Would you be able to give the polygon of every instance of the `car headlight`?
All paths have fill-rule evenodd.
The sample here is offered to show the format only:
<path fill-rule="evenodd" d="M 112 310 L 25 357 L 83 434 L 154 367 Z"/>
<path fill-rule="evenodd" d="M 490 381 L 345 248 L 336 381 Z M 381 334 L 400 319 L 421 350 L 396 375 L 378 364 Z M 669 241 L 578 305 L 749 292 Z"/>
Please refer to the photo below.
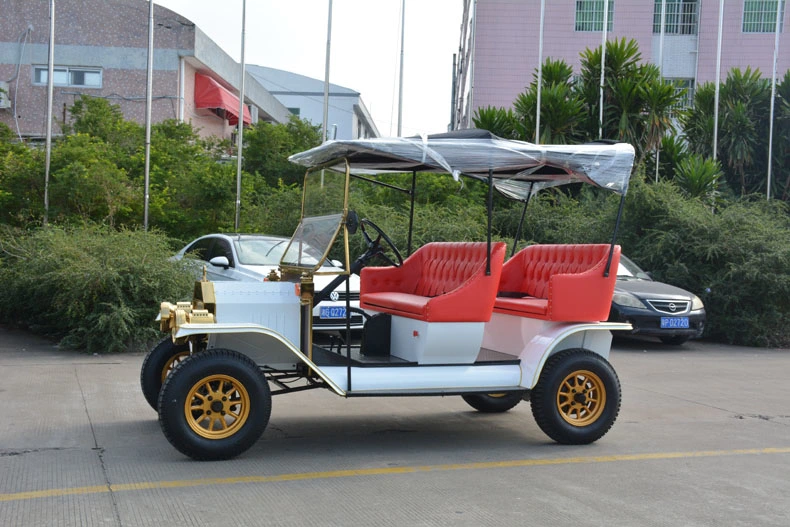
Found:
<path fill-rule="evenodd" d="M 642 309 L 647 309 L 645 305 L 636 297 L 629 293 L 614 293 L 612 301 L 616 304 L 621 306 Z"/>
<path fill-rule="evenodd" d="M 702 301 L 698 296 L 694 295 L 693 296 L 691 306 L 691 310 L 699 310 L 704 308 L 704 305 Z"/>

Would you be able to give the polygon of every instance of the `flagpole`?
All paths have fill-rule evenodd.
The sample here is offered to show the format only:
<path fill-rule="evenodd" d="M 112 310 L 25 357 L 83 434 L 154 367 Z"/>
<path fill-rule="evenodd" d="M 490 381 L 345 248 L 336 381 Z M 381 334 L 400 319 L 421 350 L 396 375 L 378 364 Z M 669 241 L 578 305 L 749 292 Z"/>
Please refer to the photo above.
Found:
<path fill-rule="evenodd" d="M 331 29 L 332 21 L 332 0 L 329 0 L 328 5 L 328 23 L 326 48 L 325 69 L 324 95 L 323 108 L 322 135 L 322 143 L 327 141 L 327 132 L 329 92 L 330 64 Z"/>
<path fill-rule="evenodd" d="M 542 83 L 542 67 L 543 45 L 543 38 L 545 15 L 545 0 L 541 0 L 540 20 L 539 31 L 538 69 L 536 111 L 535 144 L 540 144 L 540 127 L 541 105 Z"/>
<path fill-rule="evenodd" d="M 660 23 L 659 55 L 658 63 L 660 75 L 660 80 L 663 81 L 663 53 L 665 32 L 666 12 L 666 0 L 662 0 L 661 4 Z M 657 183 L 659 178 L 660 156 L 660 140 L 655 149 L 656 153 L 655 182 Z"/>
<path fill-rule="evenodd" d="M 776 82 L 780 27 L 781 17 L 781 1 L 777 0 L 777 5 L 775 29 L 775 40 L 773 60 L 772 86 L 771 93 L 770 110 L 769 133 L 768 158 L 767 179 L 767 192 L 766 190 L 767 199 L 770 200 L 771 194 L 772 166 L 772 154 L 773 140 L 774 120 L 776 89 Z"/>
<path fill-rule="evenodd" d="M 719 107 L 720 82 L 722 39 L 723 16 L 724 6 L 724 0 L 720 0 L 719 10 L 718 31 L 717 56 L 716 59 L 716 76 L 714 102 L 714 119 L 713 142 L 713 159 L 717 160 L 718 123 Z"/>
<path fill-rule="evenodd" d="M 48 58 L 47 97 L 47 120 L 45 155 L 45 175 L 44 198 L 44 209 L 43 224 L 45 227 L 48 223 L 49 201 L 48 191 L 50 170 L 51 154 L 51 141 L 53 97 L 54 77 L 54 51 L 55 17 L 55 0 L 50 0 L 50 26 Z"/>
<path fill-rule="evenodd" d="M 402 0 L 401 15 L 402 13 L 401 22 L 401 31 L 400 54 L 400 64 L 399 87 L 398 113 L 397 136 L 401 138 L 402 132 L 402 112 L 403 90 L 404 53 L 405 22 L 405 0 Z"/>
<path fill-rule="evenodd" d="M 243 138 L 245 85 L 245 52 L 246 30 L 246 0 L 242 0 L 241 44 L 240 71 L 239 106 L 237 141 L 237 167 L 236 190 L 235 225 L 235 229 L 238 233 L 240 227 L 241 186 L 242 172 L 242 160 Z"/>
<path fill-rule="evenodd" d="M 144 174 L 144 222 L 143 220 L 144 231 L 148 231 L 149 219 L 149 196 L 150 174 L 151 121 L 152 103 L 153 63 L 154 23 L 154 0 L 149 1 L 147 72 L 146 102 L 145 125 L 145 151 Z"/>
<path fill-rule="evenodd" d="M 602 43 L 600 84 L 599 119 L 599 138 L 603 140 L 603 125 L 604 103 L 605 64 L 606 48 L 608 24 L 608 12 L 609 0 L 604 0 L 603 24 L 602 33 Z"/>

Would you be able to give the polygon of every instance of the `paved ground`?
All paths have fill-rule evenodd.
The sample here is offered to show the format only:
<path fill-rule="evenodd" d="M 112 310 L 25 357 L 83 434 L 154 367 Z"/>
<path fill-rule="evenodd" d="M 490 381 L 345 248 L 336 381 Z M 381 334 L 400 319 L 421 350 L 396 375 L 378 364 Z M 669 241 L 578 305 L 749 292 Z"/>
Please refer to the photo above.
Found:
<path fill-rule="evenodd" d="M 276 397 L 271 422 L 262 439 L 242 457 L 227 462 L 197 463 L 182 456 L 167 443 L 140 392 L 138 376 L 143 355 L 86 356 L 62 351 L 42 340 L 0 328 L 0 417 L 0 526 L 278 525 L 350 526 L 397 525 L 750 526 L 790 526 L 790 406 L 788 402 L 789 350 L 765 350 L 692 343 L 678 349 L 643 341 L 618 342 L 611 358 L 624 386 L 621 415 L 611 432 L 596 444 L 583 447 L 566 447 L 550 443 L 535 424 L 526 402 L 504 415 L 476 414 L 458 398 L 342 399 L 322 390 Z"/>

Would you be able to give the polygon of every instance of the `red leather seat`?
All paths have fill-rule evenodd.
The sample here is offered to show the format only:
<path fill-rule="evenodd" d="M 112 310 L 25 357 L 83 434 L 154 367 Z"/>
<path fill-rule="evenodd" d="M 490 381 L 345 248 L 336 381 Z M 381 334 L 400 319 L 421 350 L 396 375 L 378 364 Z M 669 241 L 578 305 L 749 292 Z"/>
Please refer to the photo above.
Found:
<path fill-rule="evenodd" d="M 499 288 L 500 296 L 496 299 L 494 312 L 555 321 L 567 321 L 586 322 L 607 320 L 611 304 L 621 252 L 620 246 L 614 246 L 609 276 L 603 277 L 611 246 L 607 244 L 532 245 L 522 250 L 504 264 Z"/>
<path fill-rule="evenodd" d="M 506 247 L 502 242 L 492 243 L 490 274 L 486 275 L 487 244 L 475 242 L 433 242 L 425 245 L 405 260 L 401 267 L 371 267 L 361 270 L 360 303 L 361 308 L 432 322 L 486 322 L 490 320 L 502 269 Z"/>

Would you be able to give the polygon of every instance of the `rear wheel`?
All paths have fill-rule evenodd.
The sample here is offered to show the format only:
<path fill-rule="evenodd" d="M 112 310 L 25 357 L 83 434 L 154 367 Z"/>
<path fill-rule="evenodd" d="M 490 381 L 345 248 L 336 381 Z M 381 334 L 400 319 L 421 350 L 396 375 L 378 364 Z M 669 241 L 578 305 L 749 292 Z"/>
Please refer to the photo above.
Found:
<path fill-rule="evenodd" d="M 576 349 L 561 352 L 549 358 L 531 395 L 532 413 L 539 427 L 552 439 L 562 444 L 585 444 L 594 442 L 608 432 L 616 419 L 620 406 L 620 382 L 612 366 L 602 357 L 588 350 Z"/>
<path fill-rule="evenodd" d="M 463 400 L 478 411 L 486 413 L 498 413 L 505 412 L 511 409 L 521 402 L 523 393 L 521 392 L 508 392 L 506 393 L 476 394 L 466 394 L 462 396 Z"/>
<path fill-rule="evenodd" d="M 189 343 L 179 344 L 173 343 L 172 339 L 168 336 L 157 344 L 146 356 L 141 367 L 140 379 L 141 389 L 146 400 L 153 409 L 157 411 L 159 393 L 165 379 L 176 365 L 189 355 Z"/>
<path fill-rule="evenodd" d="M 183 361 L 175 371 L 167 377 L 159 398 L 159 417 L 160 425 L 168 441 L 182 453 L 196 460 L 218 460 L 232 458 L 246 451 L 258 440 L 268 423 L 271 410 L 271 394 L 265 376 L 251 359 L 235 351 L 217 349 L 194 354 Z"/>

